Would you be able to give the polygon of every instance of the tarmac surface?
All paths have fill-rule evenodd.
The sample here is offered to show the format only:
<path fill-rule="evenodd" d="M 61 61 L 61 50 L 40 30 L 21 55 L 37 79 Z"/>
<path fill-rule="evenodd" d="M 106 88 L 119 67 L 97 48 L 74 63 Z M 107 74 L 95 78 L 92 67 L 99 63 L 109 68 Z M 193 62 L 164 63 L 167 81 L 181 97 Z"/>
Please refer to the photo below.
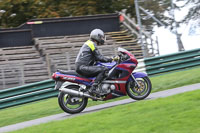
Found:
<path fill-rule="evenodd" d="M 78 114 L 73 114 L 73 115 L 65 113 L 58 114 L 50 116 L 37 119 L 28 121 L 15 124 L 6 126 L 4 127 L 0 127 L 0 133 L 3 133 L 17 130 L 32 126 L 53 121 L 61 120 L 73 117 L 80 115 L 83 115 L 89 113 L 94 112 L 108 108 L 120 105 L 136 102 L 137 101 L 132 99 L 128 98 L 130 99 L 126 99 L 112 102 L 103 104 L 90 107 L 87 108 L 82 112 Z M 146 98 L 146 100 L 160 98 L 171 96 L 177 94 L 186 92 L 195 90 L 200 89 L 200 83 L 196 84 L 180 87 L 172 89 L 162 91 L 158 92 L 152 93 Z"/>

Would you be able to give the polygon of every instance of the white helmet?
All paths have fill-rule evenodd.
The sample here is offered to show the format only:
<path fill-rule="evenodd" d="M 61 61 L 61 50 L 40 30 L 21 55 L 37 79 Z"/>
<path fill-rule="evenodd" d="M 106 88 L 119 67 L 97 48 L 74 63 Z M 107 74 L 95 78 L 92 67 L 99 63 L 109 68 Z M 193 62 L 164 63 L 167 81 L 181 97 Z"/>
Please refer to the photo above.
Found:
<path fill-rule="evenodd" d="M 97 41 L 99 43 L 104 44 L 104 43 L 106 40 L 106 38 L 103 31 L 100 29 L 96 29 L 92 30 L 92 32 L 90 34 L 90 39 Z"/>

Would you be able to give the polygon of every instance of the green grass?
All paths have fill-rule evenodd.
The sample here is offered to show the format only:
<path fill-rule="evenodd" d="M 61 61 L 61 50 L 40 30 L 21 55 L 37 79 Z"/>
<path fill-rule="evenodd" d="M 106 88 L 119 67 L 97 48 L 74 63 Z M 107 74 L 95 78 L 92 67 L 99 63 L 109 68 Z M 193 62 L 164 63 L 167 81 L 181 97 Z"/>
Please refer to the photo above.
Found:
<path fill-rule="evenodd" d="M 93 113 L 75 117 L 67 119 L 60 121 L 56 121 L 31 127 L 16 131 L 13 133 L 37 133 L 35 132 L 44 133 L 59 133 L 63 132 L 74 133 L 200 133 L 200 112 L 199 114 L 200 107 L 200 89 L 195 91 L 189 92 L 172 96 L 166 98 L 162 98 L 153 100 L 145 100 L 134 103 L 123 105 L 107 109 Z"/>
<path fill-rule="evenodd" d="M 64 112 L 60 109 L 60 108 L 57 102 L 57 98 L 52 98 L 45 100 L 41 101 L 19 106 L 1 110 L 0 113 L 0 127 L 21 122 L 35 119 L 55 114 L 62 113 Z M 200 83 L 200 67 L 197 68 L 191 69 L 190 69 L 183 71 L 176 72 L 162 75 L 149 78 L 152 80 L 153 90 L 152 92 L 178 87 L 195 83 Z M 88 106 L 105 103 L 105 102 L 98 101 L 100 102 L 94 102 L 90 101 Z M 106 102 L 111 102 L 111 101 L 123 99 L 129 97 L 124 97 L 120 98 L 108 101 Z"/>
<path fill-rule="evenodd" d="M 197 68 L 190 69 L 186 69 L 183 71 L 174 72 L 166 74 L 165 74 L 158 76 L 151 77 L 151 79 L 153 86 L 153 92 L 169 89 L 174 88 L 191 84 L 200 83 L 200 67 L 195 67 Z"/>

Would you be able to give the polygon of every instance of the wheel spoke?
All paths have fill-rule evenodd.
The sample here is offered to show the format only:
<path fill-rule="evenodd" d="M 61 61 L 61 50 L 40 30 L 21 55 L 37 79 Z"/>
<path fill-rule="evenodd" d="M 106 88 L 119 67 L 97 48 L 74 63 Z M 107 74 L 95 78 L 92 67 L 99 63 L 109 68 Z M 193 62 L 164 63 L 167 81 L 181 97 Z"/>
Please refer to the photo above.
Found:
<path fill-rule="evenodd" d="M 63 102 L 67 108 L 71 109 L 75 109 L 80 107 L 82 105 L 82 101 L 84 100 L 80 101 L 82 99 L 76 99 L 76 98 L 72 96 L 68 96 L 64 99 L 66 99 L 66 102 L 63 98 Z"/>
<path fill-rule="evenodd" d="M 69 96 L 66 100 L 66 103 L 64 100 L 65 104 L 66 106 L 68 104 L 70 99 L 69 100 Z"/>
<path fill-rule="evenodd" d="M 139 95 L 137 96 L 141 96 L 141 93 L 140 92 L 136 93 Z"/>

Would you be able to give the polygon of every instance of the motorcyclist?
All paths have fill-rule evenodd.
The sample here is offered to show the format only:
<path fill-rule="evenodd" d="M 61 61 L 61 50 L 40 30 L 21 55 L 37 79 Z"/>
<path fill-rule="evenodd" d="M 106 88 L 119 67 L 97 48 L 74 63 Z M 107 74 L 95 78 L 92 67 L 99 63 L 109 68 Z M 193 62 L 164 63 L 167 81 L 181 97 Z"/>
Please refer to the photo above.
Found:
<path fill-rule="evenodd" d="M 96 94 L 98 94 L 99 93 L 95 90 L 104 78 L 105 76 L 105 73 L 109 70 L 105 67 L 101 66 L 94 66 L 94 64 L 96 61 L 107 62 L 112 62 L 113 59 L 112 58 L 104 57 L 99 51 L 97 47 L 97 45 L 103 45 L 106 39 L 106 38 L 103 31 L 100 29 L 94 29 L 90 34 L 90 39 L 84 43 L 79 52 L 75 62 L 76 66 L 76 72 L 80 74 L 81 75 L 89 77 L 96 77 L 96 78 L 92 86 L 89 90 L 89 93 Z"/>

